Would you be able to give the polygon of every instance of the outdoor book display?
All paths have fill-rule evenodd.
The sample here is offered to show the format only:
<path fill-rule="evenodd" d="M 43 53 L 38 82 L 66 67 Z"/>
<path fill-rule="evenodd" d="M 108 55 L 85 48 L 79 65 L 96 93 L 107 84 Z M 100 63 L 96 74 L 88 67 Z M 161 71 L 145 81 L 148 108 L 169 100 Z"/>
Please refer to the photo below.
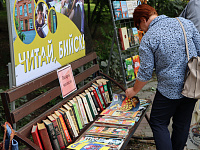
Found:
<path fill-rule="evenodd" d="M 124 87 L 113 79 L 105 74 L 99 71 L 99 66 L 96 61 L 97 57 L 96 53 L 93 52 L 71 63 L 70 65 L 73 72 L 78 68 L 84 66 L 84 70 L 74 75 L 74 80 L 78 89 L 64 97 L 61 101 L 57 101 L 56 97 L 62 97 L 62 89 L 60 84 L 72 83 L 73 78 L 71 78 L 70 82 L 58 82 L 58 70 L 53 71 L 41 77 L 20 86 L 9 89 L 1 93 L 2 103 L 4 108 L 7 121 L 13 125 L 14 123 L 19 124 L 23 123 L 23 125 L 17 129 L 15 137 L 19 144 L 24 143 L 25 148 L 38 149 L 65 149 L 75 142 L 81 142 L 81 145 L 98 145 L 104 148 L 116 147 L 120 149 L 124 149 L 130 139 L 133 135 L 143 117 L 145 116 L 149 103 L 144 100 L 139 100 L 136 98 L 129 100 L 123 95 L 114 94 L 111 85 L 115 85 L 124 91 L 126 91 Z M 28 101 L 26 101 L 14 110 L 10 112 L 9 105 L 10 103 L 15 101 L 36 90 L 36 91 L 48 84 L 48 90 L 40 93 L 38 96 L 34 97 Z M 53 102 L 51 101 L 56 100 L 55 104 L 45 110 L 43 106 L 49 102 Z M 70 74 L 66 74 L 62 78 L 69 78 Z M 87 79 L 85 84 L 80 86 L 80 83 Z M 23 121 L 28 116 L 29 121 Z M 140 104 L 145 104 L 142 108 Z M 68 65 L 62 68 L 68 68 Z M 38 111 L 43 110 L 39 114 Z"/>
<path fill-rule="evenodd" d="M 119 56 L 120 64 L 122 69 L 123 81 L 125 85 L 126 89 L 127 88 L 127 84 L 130 83 L 135 80 L 139 66 L 140 63 L 138 54 L 138 50 L 139 44 L 143 35 L 143 31 L 138 31 L 136 27 L 134 27 L 133 16 L 134 9 L 139 5 L 141 4 L 140 0 L 124 1 L 113 1 L 109 0 L 110 7 L 111 11 L 111 13 L 114 29 L 113 39 L 107 68 L 107 75 L 109 72 L 110 64 L 113 52 L 113 47 L 116 40 Z M 132 58 L 135 57 L 134 59 Z"/>

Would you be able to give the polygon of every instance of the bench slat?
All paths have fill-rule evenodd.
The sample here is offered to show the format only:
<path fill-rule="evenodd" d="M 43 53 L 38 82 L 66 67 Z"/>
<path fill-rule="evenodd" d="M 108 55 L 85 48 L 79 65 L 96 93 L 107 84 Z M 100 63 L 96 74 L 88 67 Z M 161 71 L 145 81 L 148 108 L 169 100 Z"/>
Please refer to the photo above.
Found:
<path fill-rule="evenodd" d="M 3 93 L 7 93 L 9 96 L 8 103 L 12 102 L 21 97 L 43 86 L 57 79 L 57 71 L 55 70 L 34 80 L 24 84 L 18 87 L 13 88 L 6 91 Z M 92 52 L 86 56 L 79 59 L 71 63 L 72 69 L 73 70 L 74 70 L 93 60 L 97 58 L 97 56 L 95 52 Z"/>
<path fill-rule="evenodd" d="M 42 94 L 35 98 L 18 108 L 11 112 L 11 115 L 13 123 L 15 123 L 32 112 L 33 112 L 50 101 L 55 98 L 61 94 L 61 91 L 60 86 L 57 86 Z M 77 85 L 79 83 L 91 75 L 99 70 L 99 64 L 98 66 L 97 64 L 93 66 L 75 76 L 75 81 Z"/>

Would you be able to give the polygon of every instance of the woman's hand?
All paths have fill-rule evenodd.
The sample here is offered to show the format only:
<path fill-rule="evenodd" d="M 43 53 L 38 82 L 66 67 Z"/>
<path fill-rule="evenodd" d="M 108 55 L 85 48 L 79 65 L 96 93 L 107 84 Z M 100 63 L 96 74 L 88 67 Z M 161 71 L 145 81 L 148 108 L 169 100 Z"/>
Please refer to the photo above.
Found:
<path fill-rule="evenodd" d="M 133 87 L 130 88 L 126 89 L 125 93 L 127 98 L 131 98 L 137 94 L 135 93 Z"/>

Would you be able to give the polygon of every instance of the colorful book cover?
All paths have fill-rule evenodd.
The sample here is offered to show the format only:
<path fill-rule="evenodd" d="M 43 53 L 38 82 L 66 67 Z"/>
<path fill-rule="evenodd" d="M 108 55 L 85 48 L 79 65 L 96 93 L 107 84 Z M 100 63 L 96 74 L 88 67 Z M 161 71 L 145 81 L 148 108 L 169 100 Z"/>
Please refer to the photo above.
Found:
<path fill-rule="evenodd" d="M 124 143 L 124 139 L 111 137 L 107 138 L 109 137 L 92 136 L 88 135 L 84 135 L 84 137 L 83 135 L 79 141 L 88 140 L 88 141 L 97 142 L 104 143 L 108 146 L 114 149 L 120 149 L 121 145 Z"/>
<path fill-rule="evenodd" d="M 124 19 L 128 18 L 128 11 L 126 1 L 120 1 L 120 5 L 122 10 L 122 18 Z"/>
<path fill-rule="evenodd" d="M 132 59 L 134 66 L 133 64 L 134 68 L 134 72 L 136 77 L 137 77 L 137 75 L 140 65 L 140 60 L 139 55 L 135 55 L 137 56 L 133 56 Z"/>
<path fill-rule="evenodd" d="M 132 28 L 132 29 L 134 37 L 135 45 L 139 44 L 140 43 L 139 38 L 138 31 L 136 27 Z"/>
<path fill-rule="evenodd" d="M 93 90 L 90 86 L 90 88 L 88 88 L 88 92 L 89 91 L 93 101 L 97 110 L 98 114 L 101 112 L 101 109 L 99 104 L 93 92 Z M 102 108 L 103 110 L 103 105 Z M 100 101 L 100 100 L 99 99 L 99 101 Z"/>
<path fill-rule="evenodd" d="M 93 83 L 92 87 L 94 89 L 93 92 L 99 104 L 102 111 L 101 105 L 102 105 L 104 111 L 105 105 L 101 96 L 100 92 L 97 86 L 94 85 Z M 100 103 L 99 102 L 100 102 Z M 101 104 L 101 105 L 100 105 Z"/>
<path fill-rule="evenodd" d="M 128 31 L 128 37 L 129 43 L 131 47 L 135 45 L 134 37 L 133 33 L 132 28 L 129 28 Z"/>
<path fill-rule="evenodd" d="M 86 140 L 82 140 L 84 141 L 79 141 L 69 145 L 67 148 L 69 149 L 84 150 L 109 150 L 110 146 L 109 148 L 105 143 L 93 142 Z"/>
<path fill-rule="evenodd" d="M 100 79 L 104 82 L 106 82 L 107 88 L 109 95 L 110 102 L 112 100 L 112 96 L 113 94 L 112 90 L 111 81 L 106 79 Z"/>
<path fill-rule="evenodd" d="M 99 83 L 92 83 L 97 86 L 101 95 L 102 98 L 106 108 L 108 105 L 107 99 L 106 98 L 104 89 L 102 83 L 97 84 Z"/>
<path fill-rule="evenodd" d="M 139 42 L 141 42 L 142 38 L 144 35 L 144 31 L 139 31 L 138 29 Z"/>
<path fill-rule="evenodd" d="M 133 126 L 135 123 L 135 121 L 131 120 L 121 119 L 113 118 L 106 116 L 102 116 L 104 117 L 100 117 L 94 122 L 99 123 L 97 122 L 102 123 L 114 124 L 119 125 L 129 125 Z"/>
<path fill-rule="evenodd" d="M 34 143 L 38 146 L 39 146 L 41 150 L 43 150 L 40 138 L 39 139 L 38 129 L 37 125 L 33 125 L 31 132 L 33 139 Z"/>
<path fill-rule="evenodd" d="M 137 0 L 133 1 L 126 1 L 127 5 L 128 12 L 128 16 L 129 18 L 133 18 L 133 14 L 134 10 L 137 6 Z"/>
<path fill-rule="evenodd" d="M 134 71 L 132 58 L 131 57 L 126 59 L 125 60 L 125 65 L 124 63 L 126 74 L 126 81 L 133 81 L 135 79 L 135 75 Z"/>
<path fill-rule="evenodd" d="M 120 1 L 113 1 L 113 8 L 116 21 L 117 20 L 121 20 L 122 18 L 122 10 L 120 6 Z"/>
<path fill-rule="evenodd" d="M 128 37 L 127 28 L 125 27 L 121 27 L 123 28 L 118 28 L 120 40 L 121 44 L 122 50 L 125 50 L 129 48 L 130 47 Z"/>

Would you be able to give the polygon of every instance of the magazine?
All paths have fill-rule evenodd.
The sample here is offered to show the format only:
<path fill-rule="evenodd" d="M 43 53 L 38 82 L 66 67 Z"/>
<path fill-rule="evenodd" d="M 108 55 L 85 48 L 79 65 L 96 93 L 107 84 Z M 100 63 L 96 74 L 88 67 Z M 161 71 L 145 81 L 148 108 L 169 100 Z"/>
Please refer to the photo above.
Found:
<path fill-rule="evenodd" d="M 116 109 L 126 111 L 132 111 L 136 112 L 138 109 L 140 105 L 140 101 L 139 101 L 138 97 L 134 96 L 133 98 L 128 99 L 125 94 L 117 94 L 113 93 L 113 100 L 109 107 L 106 109 Z"/>

